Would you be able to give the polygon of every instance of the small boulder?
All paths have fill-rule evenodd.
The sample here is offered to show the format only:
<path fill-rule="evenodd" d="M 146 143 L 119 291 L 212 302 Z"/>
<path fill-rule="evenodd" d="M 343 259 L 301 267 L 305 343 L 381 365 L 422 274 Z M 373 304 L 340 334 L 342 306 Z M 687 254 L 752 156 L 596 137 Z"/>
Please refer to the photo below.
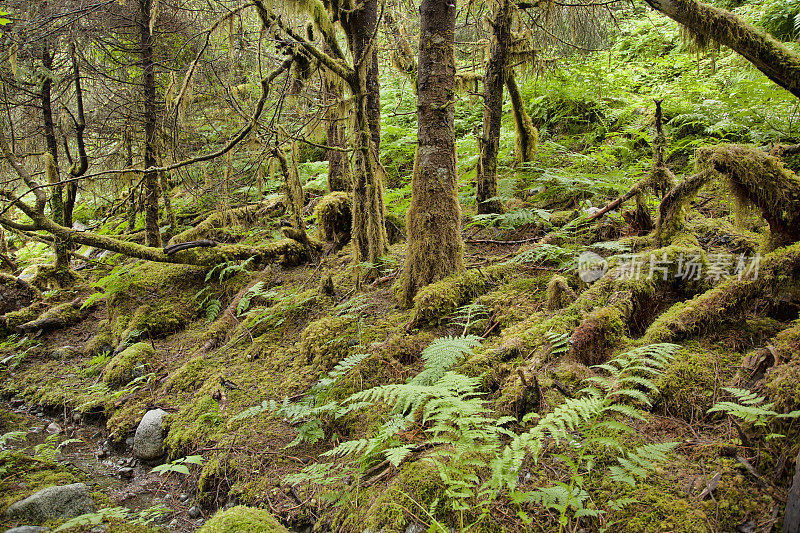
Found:
<path fill-rule="evenodd" d="M 110 386 L 122 386 L 127 384 L 134 379 L 145 374 L 146 369 L 150 364 L 154 356 L 155 352 L 151 344 L 144 342 L 140 342 L 130 346 L 114 357 L 110 360 L 103 370 L 102 375 L 103 382 Z"/>
<path fill-rule="evenodd" d="M 152 461 L 160 458 L 163 454 L 163 436 L 164 432 L 163 419 L 166 412 L 160 409 L 155 409 L 147 412 L 139 423 L 134 436 L 133 455 L 138 459 L 146 461 Z"/>
<path fill-rule="evenodd" d="M 5 531 L 5 533 L 40 533 L 52 531 L 49 528 L 40 526 L 20 526 L 18 527 L 12 528 Z"/>
<path fill-rule="evenodd" d="M 90 496 L 88 487 L 81 482 L 69 485 L 49 487 L 11 505 L 6 512 L 7 517 L 11 519 L 30 522 L 42 522 L 53 519 L 69 519 L 83 514 L 95 512 L 96 508 L 94 503 Z"/>

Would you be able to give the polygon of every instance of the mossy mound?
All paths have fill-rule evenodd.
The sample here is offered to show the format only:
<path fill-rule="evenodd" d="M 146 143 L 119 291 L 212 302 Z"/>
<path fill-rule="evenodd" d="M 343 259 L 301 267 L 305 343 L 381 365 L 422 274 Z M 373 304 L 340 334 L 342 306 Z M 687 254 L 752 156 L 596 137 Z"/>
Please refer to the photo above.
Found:
<path fill-rule="evenodd" d="M 125 385 L 134 379 L 140 377 L 146 373 L 148 367 L 152 366 L 155 351 L 149 343 L 143 342 L 139 342 L 127 348 L 112 358 L 105 367 L 102 373 L 102 381 L 108 385 L 117 387 Z"/>
<path fill-rule="evenodd" d="M 87 341 L 82 348 L 83 355 L 87 357 L 92 357 L 101 353 L 113 351 L 114 345 L 114 340 L 113 335 L 109 332 L 104 330 L 99 332 Z"/>
<path fill-rule="evenodd" d="M 349 347 L 354 339 L 355 329 L 355 322 L 349 317 L 328 316 L 312 322 L 301 332 L 300 354 L 306 362 L 323 371 L 329 370 L 348 355 Z"/>
<path fill-rule="evenodd" d="M 217 513 L 200 529 L 198 533 L 288 533 L 288 529 L 281 525 L 268 511 L 244 506 L 237 506 L 230 509 Z"/>
<path fill-rule="evenodd" d="M 334 192 L 323 197 L 315 207 L 314 212 L 318 225 L 318 232 L 319 238 L 328 241 L 334 241 L 344 244 L 349 240 L 352 222 L 351 200 L 347 194 L 343 192 Z"/>
<path fill-rule="evenodd" d="M 26 282 L 15 277 L 4 273 L 0 273 L 0 314 L 4 314 L 20 310 L 28 306 L 36 300 L 40 299 L 42 295 L 39 290 Z"/>
<path fill-rule="evenodd" d="M 659 403 L 668 414 L 677 416 L 689 422 L 695 422 L 704 418 L 707 412 L 717 400 L 715 393 L 720 391 L 736 368 L 741 356 L 737 354 L 722 355 L 714 351 L 699 348 L 683 349 L 656 382 L 660 395 Z"/>
<path fill-rule="evenodd" d="M 107 290 L 108 317 L 112 333 L 119 342 L 133 342 L 145 338 L 158 338 L 179 330 L 185 326 L 198 315 L 199 311 L 194 295 L 205 285 L 205 269 L 180 265 L 142 263 L 134 266 L 124 275 L 120 276 Z"/>
<path fill-rule="evenodd" d="M 71 302 L 58 305 L 46 311 L 34 319 L 19 325 L 17 329 L 27 333 L 32 333 L 40 330 L 47 331 L 68 327 L 78 323 L 85 319 L 91 310 L 83 308 L 79 300 L 75 300 Z"/>
<path fill-rule="evenodd" d="M 428 324 L 433 325 L 440 324 L 460 307 L 472 301 L 477 297 L 487 292 L 490 287 L 498 283 L 515 270 L 515 265 L 507 264 L 502 264 L 483 269 L 473 269 L 450 276 L 420 289 L 414 299 L 414 313 L 412 317 L 411 326 L 416 327 Z"/>
<path fill-rule="evenodd" d="M 795 322 L 792 327 L 781 332 L 774 340 L 774 352 L 777 358 L 776 365 L 767 371 L 764 381 L 764 386 L 769 396 L 771 401 L 775 402 L 775 411 L 786 413 L 800 409 L 800 371 L 800 320 Z"/>

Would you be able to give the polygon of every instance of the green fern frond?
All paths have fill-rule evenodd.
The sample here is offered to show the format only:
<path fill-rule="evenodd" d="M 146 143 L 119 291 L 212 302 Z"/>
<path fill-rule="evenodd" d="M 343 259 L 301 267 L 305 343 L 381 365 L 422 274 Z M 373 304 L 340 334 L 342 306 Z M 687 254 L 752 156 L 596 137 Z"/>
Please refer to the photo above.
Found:
<path fill-rule="evenodd" d="M 458 337 L 444 337 L 436 339 L 427 347 L 423 350 L 421 356 L 425 362 L 425 366 L 421 373 L 411 380 L 410 384 L 425 385 L 430 385 L 436 382 L 450 369 L 467 355 L 471 355 L 474 349 L 481 344 L 481 338 L 473 335 L 467 335 Z"/>
<path fill-rule="evenodd" d="M 237 316 L 240 316 L 248 310 L 253 299 L 258 297 L 267 298 L 274 298 L 278 294 L 276 291 L 267 289 L 266 284 L 262 281 L 258 281 L 243 294 L 237 306 L 236 312 Z"/>
<path fill-rule="evenodd" d="M 573 257 L 573 252 L 555 245 L 547 244 L 539 244 L 534 247 L 523 251 L 506 262 L 516 264 L 548 264 L 565 265 L 567 261 Z"/>
<path fill-rule="evenodd" d="M 545 336 L 550 344 L 551 354 L 555 356 L 565 355 L 569 350 L 570 333 L 558 334 L 549 331 Z"/>
<path fill-rule="evenodd" d="M 219 315 L 222 310 L 222 304 L 220 300 L 215 298 L 209 300 L 206 305 L 206 321 L 209 323 L 213 322 Z"/>

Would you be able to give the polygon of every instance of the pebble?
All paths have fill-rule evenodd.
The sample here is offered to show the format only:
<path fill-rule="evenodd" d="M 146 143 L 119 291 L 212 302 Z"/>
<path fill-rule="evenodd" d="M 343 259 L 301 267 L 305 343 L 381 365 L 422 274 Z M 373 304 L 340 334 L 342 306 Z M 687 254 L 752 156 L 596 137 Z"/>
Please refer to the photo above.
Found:
<path fill-rule="evenodd" d="M 182 494 L 180 494 L 178 498 L 180 502 L 185 502 L 189 499 L 189 495 L 184 493 Z"/>
<path fill-rule="evenodd" d="M 196 519 L 200 517 L 201 515 L 201 511 L 199 507 L 197 506 L 193 506 L 187 512 L 188 516 L 192 519 Z"/>
<path fill-rule="evenodd" d="M 128 467 L 124 467 L 119 470 L 119 474 L 121 479 L 131 479 L 133 476 L 134 472 L 133 468 Z"/>
<path fill-rule="evenodd" d="M 53 434 L 57 434 L 62 432 L 62 429 L 57 423 L 53 422 L 46 427 L 46 431 L 49 433 Z"/>
<path fill-rule="evenodd" d="M 179 523 L 178 519 L 174 519 L 169 522 L 168 528 L 171 530 L 177 529 L 179 527 Z"/>

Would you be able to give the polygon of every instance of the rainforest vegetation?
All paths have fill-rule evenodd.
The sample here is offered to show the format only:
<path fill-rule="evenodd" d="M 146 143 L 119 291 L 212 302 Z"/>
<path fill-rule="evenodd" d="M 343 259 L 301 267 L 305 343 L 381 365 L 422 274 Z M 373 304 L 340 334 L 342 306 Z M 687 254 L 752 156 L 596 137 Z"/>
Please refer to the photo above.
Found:
<path fill-rule="evenodd" d="M 0 7 L 0 527 L 41 526 L 51 531 L 350 532 L 799 532 L 800 522 L 800 3 L 796 0 L 643 0 L 420 0 L 183 0 L 6 1 Z"/>

